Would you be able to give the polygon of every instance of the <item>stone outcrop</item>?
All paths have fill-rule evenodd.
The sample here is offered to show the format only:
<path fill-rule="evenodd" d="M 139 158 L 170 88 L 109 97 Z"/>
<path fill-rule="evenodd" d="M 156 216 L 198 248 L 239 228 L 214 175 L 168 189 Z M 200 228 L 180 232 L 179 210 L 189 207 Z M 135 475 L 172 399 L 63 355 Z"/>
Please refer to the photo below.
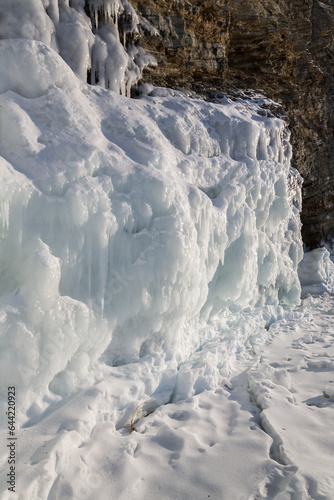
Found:
<path fill-rule="evenodd" d="M 145 71 L 145 81 L 161 86 L 188 88 L 209 95 L 213 89 L 224 92 L 230 92 L 237 88 L 261 90 L 268 96 L 281 103 L 289 119 L 294 151 L 294 165 L 304 177 L 302 222 L 304 240 L 309 249 L 318 246 L 324 240 L 330 241 L 334 236 L 334 75 L 334 0 L 242 0 L 131 0 L 143 20 L 141 45 L 157 58 L 158 66 Z M 158 37 L 145 28 L 145 19 L 159 32 Z"/>

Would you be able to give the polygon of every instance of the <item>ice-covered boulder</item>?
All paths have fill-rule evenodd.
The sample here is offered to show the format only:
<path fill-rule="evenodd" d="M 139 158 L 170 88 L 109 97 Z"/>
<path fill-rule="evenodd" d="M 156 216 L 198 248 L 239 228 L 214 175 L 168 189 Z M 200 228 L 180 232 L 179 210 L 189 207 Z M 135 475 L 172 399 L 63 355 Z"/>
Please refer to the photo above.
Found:
<path fill-rule="evenodd" d="M 73 90 L 55 87 L 37 99 L 27 99 L 11 92 L 0 95 L 0 106 L 6 113 L 7 126 L 16 134 L 15 148 L 9 140 L 1 144 L 8 180 L 1 183 L 2 238 L 0 244 L 3 279 L 2 286 L 2 356 L 9 348 L 19 363 L 12 375 L 19 380 L 23 374 L 31 387 L 41 390 L 45 383 L 56 393 L 66 394 L 85 378 L 93 363 L 122 364 L 159 352 L 180 362 L 212 335 L 203 325 L 230 309 L 269 304 L 297 304 L 301 293 L 296 267 L 302 255 L 298 211 L 290 201 L 288 177 L 290 153 L 283 122 L 273 118 L 260 117 L 254 107 L 224 101 L 217 105 L 189 99 L 181 96 L 144 98 L 131 102 L 108 91 L 81 89 L 73 84 Z M 8 345 L 6 331 L 15 331 Z"/>

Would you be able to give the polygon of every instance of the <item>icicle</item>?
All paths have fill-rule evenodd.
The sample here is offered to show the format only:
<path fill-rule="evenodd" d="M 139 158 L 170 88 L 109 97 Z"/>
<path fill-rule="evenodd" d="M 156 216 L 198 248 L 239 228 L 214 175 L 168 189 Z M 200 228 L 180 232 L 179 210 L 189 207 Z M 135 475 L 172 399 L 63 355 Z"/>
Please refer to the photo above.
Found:
<path fill-rule="evenodd" d="M 120 91 L 121 95 L 126 96 L 126 86 L 124 78 L 121 81 L 120 87 L 121 93 Z"/>
<path fill-rule="evenodd" d="M 5 237 L 7 232 L 8 232 L 9 226 L 9 205 L 8 201 L 2 201 L 1 204 L 0 218 L 1 224 L 0 237 L 3 238 Z"/>
<path fill-rule="evenodd" d="M 91 19 L 95 41 L 92 41 L 91 58 L 91 63 L 86 66 L 91 66 L 90 83 L 104 86 L 129 97 L 131 86 L 137 82 L 141 75 L 143 68 L 152 63 L 152 58 L 143 51 L 138 51 L 138 48 L 132 45 L 128 33 L 138 33 L 138 29 L 139 19 L 132 5 L 126 0 L 86 0 Z M 120 31 L 120 18 L 122 21 L 122 28 Z M 138 56 L 136 62 L 134 60 L 134 55 Z M 120 17 L 123 14 L 124 19 Z"/>
<path fill-rule="evenodd" d="M 127 79 L 126 91 L 126 95 L 129 99 L 131 96 L 131 83 L 132 83 L 130 79 L 128 81 Z"/>
<path fill-rule="evenodd" d="M 96 9 L 94 9 L 95 25 L 96 29 L 98 29 L 98 10 Z"/>
<path fill-rule="evenodd" d="M 106 5 L 108 6 L 105 6 L 105 9 L 104 14 L 105 18 L 112 17 L 112 10 L 110 5 Z"/>
<path fill-rule="evenodd" d="M 118 28 L 118 20 L 119 10 L 119 6 L 117 3 L 117 9 L 115 4 L 114 6 L 114 10 L 115 24 L 116 28 Z"/>

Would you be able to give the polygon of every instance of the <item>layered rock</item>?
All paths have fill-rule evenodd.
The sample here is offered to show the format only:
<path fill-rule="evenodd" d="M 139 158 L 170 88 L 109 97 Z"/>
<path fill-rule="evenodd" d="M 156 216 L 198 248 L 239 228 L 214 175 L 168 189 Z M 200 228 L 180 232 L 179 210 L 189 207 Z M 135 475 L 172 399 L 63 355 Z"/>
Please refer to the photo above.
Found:
<path fill-rule="evenodd" d="M 158 0 L 133 0 L 132 3 L 143 18 L 158 30 L 160 36 L 153 36 L 151 31 L 143 29 L 142 46 L 156 57 L 159 65 L 146 71 L 145 80 L 156 85 L 188 88 L 209 94 L 212 89 L 230 92 L 233 88 L 260 89 L 273 99 L 281 103 L 289 118 L 294 150 L 294 165 L 304 177 L 302 218 L 304 241 L 310 249 L 334 238 L 334 138 L 333 134 L 334 116 L 333 96 L 334 92 L 333 66 L 334 60 L 334 5 L 332 0 L 236 0 L 180 0 L 176 1 Z"/>

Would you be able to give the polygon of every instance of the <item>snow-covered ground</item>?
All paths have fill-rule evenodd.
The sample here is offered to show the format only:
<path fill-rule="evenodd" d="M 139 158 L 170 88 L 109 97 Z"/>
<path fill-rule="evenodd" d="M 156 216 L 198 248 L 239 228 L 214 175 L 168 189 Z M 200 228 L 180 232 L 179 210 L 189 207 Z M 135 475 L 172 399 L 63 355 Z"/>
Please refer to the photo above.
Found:
<path fill-rule="evenodd" d="M 334 432 L 333 425 L 334 403 L 334 297 L 326 294 L 317 298 L 308 297 L 288 317 L 273 324 L 269 329 L 267 342 L 234 362 L 230 375 L 223 383 L 184 400 L 160 406 L 132 407 L 130 414 L 117 427 L 108 419 L 111 394 L 120 394 L 125 384 L 130 384 L 135 395 L 138 381 L 130 366 L 123 378 L 105 380 L 57 406 L 36 424 L 18 431 L 19 446 L 18 463 L 18 495 L 3 493 L 3 499 L 118 499 L 123 500 L 190 499 L 297 499 L 330 500 L 334 498 Z M 2 467 L 1 482 L 4 491 L 6 467 Z M 102 408 L 104 417 L 90 426 Z"/>
<path fill-rule="evenodd" d="M 116 75 L 110 88 L 124 93 L 150 59 L 127 43 L 127 34 L 136 30 L 138 21 L 128 0 L 91 1 L 91 21 L 83 9 L 84 1 L 21 1 L 20 18 L 10 8 L 10 1 L 1 4 L 0 47 L 0 420 L 0 493 L 3 500 L 168 499 L 334 499 L 333 453 L 334 355 L 333 265 L 328 250 L 319 249 L 303 255 L 300 231 L 300 175 L 290 167 L 291 149 L 287 125 L 264 108 L 269 102 L 258 94 L 247 100 L 225 98 L 213 103 L 187 96 L 185 92 L 143 86 L 140 99 L 129 99 L 109 89 L 84 84 L 87 69 L 99 64 L 100 84 Z M 134 21 L 121 41 L 117 25 L 122 10 Z M 102 15 L 110 22 L 98 27 Z"/>

